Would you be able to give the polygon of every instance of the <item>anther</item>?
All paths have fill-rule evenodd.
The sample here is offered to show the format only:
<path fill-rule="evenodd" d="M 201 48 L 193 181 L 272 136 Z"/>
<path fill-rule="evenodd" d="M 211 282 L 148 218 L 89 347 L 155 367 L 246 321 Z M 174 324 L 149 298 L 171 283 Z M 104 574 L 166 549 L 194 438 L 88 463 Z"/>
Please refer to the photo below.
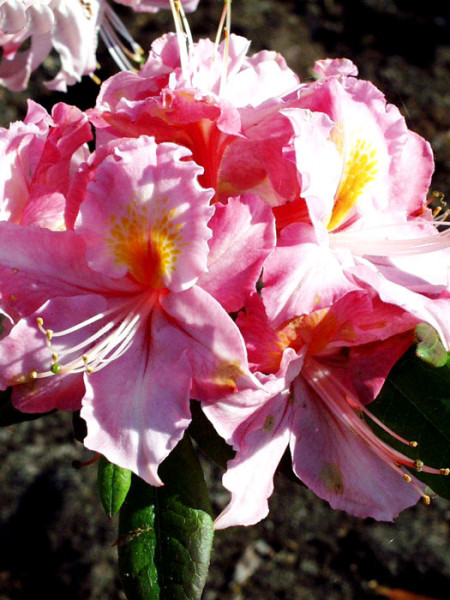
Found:
<path fill-rule="evenodd" d="M 46 337 L 49 342 L 52 340 L 53 334 L 53 330 L 47 329 L 45 333 Z"/>
<path fill-rule="evenodd" d="M 403 478 L 407 483 L 411 483 L 412 481 L 412 480 L 411 476 L 405 473 L 403 474 Z"/>
<path fill-rule="evenodd" d="M 35 371 L 31 371 L 29 374 L 29 379 L 33 380 L 37 379 L 38 375 L 39 374 Z"/>
<path fill-rule="evenodd" d="M 424 467 L 424 463 L 420 460 L 415 460 L 414 463 L 414 469 L 418 472 L 422 471 L 423 467 Z"/>
<path fill-rule="evenodd" d="M 423 496 L 422 494 L 422 499 L 425 505 L 430 505 L 431 501 L 431 499 L 429 495 L 424 494 Z"/>
<path fill-rule="evenodd" d="M 57 362 L 59 357 L 57 353 L 55 352 L 52 353 L 52 358 L 54 362 Z"/>
<path fill-rule="evenodd" d="M 418 442 L 416 441 L 410 441 L 409 444 L 410 447 L 414 448 L 418 447 Z"/>
<path fill-rule="evenodd" d="M 439 471 L 441 475 L 445 476 L 449 476 L 450 474 L 450 468 L 441 468 Z"/>

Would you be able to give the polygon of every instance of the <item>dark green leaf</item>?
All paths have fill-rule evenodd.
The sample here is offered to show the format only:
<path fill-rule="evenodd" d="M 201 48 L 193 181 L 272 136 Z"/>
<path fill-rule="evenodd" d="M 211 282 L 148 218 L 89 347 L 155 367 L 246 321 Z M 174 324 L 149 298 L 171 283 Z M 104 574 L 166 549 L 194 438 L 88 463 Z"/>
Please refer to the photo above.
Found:
<path fill-rule="evenodd" d="M 102 456 L 99 461 L 98 470 L 98 484 L 99 492 L 103 507 L 108 517 L 111 518 L 118 513 L 128 493 L 131 483 L 131 471 L 120 467 L 109 462 L 106 458 Z"/>
<path fill-rule="evenodd" d="M 440 339 L 435 329 L 426 323 L 420 323 L 415 330 L 415 335 L 417 343 L 416 354 L 419 358 L 436 367 L 441 367 L 446 364 L 448 357 L 447 352 Z"/>
<path fill-rule="evenodd" d="M 9 388 L 5 391 L 0 391 L 0 427 L 4 427 L 9 426 L 23 422 L 37 419 L 56 411 L 51 411 L 44 413 L 26 413 L 19 411 L 13 407 L 11 400 L 11 388 Z"/>
<path fill-rule="evenodd" d="M 202 410 L 199 402 L 192 401 L 191 406 L 192 420 L 189 429 L 189 433 L 198 445 L 199 449 L 212 461 L 221 468 L 226 469 L 228 461 L 235 457 L 235 453 L 231 446 L 226 443 L 223 438 L 219 436 L 209 420 L 207 419 Z"/>
<path fill-rule="evenodd" d="M 160 467 L 159 474 L 166 485 L 156 488 L 148 485 L 134 475 L 130 490 L 120 512 L 119 537 L 119 568 L 126 595 L 129 600 L 199 600 L 206 580 L 213 537 L 213 524 L 208 496 L 201 468 L 189 438 L 185 436 Z"/>
<path fill-rule="evenodd" d="M 439 469 L 450 467 L 450 361 L 440 367 L 433 367 L 415 356 L 414 349 L 410 349 L 392 370 L 377 400 L 370 405 L 370 409 L 383 423 L 406 439 L 419 442 L 417 448 L 413 448 L 396 441 L 374 425 L 377 434 L 391 445 L 413 459 L 419 459 L 429 466 Z M 416 476 L 423 481 L 437 494 L 450 499 L 450 476 L 414 472 Z"/>

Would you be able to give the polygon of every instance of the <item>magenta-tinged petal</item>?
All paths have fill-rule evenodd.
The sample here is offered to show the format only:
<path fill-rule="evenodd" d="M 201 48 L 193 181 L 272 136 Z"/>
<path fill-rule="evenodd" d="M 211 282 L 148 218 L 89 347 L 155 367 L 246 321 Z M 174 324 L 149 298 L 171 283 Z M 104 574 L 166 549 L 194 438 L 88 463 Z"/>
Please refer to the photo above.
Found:
<path fill-rule="evenodd" d="M 227 312 L 237 311 L 242 307 L 247 296 L 255 290 L 264 260 L 272 250 L 275 244 L 275 234 L 273 217 L 269 207 L 256 196 L 246 195 L 239 198 L 230 198 L 226 205 L 216 205 L 215 213 L 209 223 L 214 235 L 209 242 L 210 252 L 208 258 L 208 271 L 200 277 L 198 284 L 218 300 Z"/>
<path fill-rule="evenodd" d="M 346 76 L 358 76 L 358 70 L 351 60 L 345 58 L 331 59 L 325 59 L 316 61 L 312 71 L 321 77 L 327 77 L 343 75 Z"/>
<path fill-rule="evenodd" d="M 152 485 L 162 485 L 156 469 L 181 438 L 190 421 L 189 397 L 191 376 L 190 366 L 184 348 L 177 345 L 177 339 L 172 339 L 171 330 L 156 312 L 151 320 L 145 321 L 135 335 L 130 349 L 112 364 L 86 378 L 87 393 L 83 401 L 81 415 L 87 424 L 88 434 L 84 441 L 87 447 L 106 456 L 111 462 L 130 469 Z"/>
<path fill-rule="evenodd" d="M 294 471 L 301 480 L 320 497 L 328 501 L 333 508 L 344 510 L 356 516 L 391 521 L 402 510 L 416 503 L 421 495 L 411 484 L 406 482 L 398 470 L 384 461 L 350 428 L 335 418 L 322 398 L 303 380 L 299 378 L 294 383 L 295 408 L 291 444 Z M 360 419 L 355 413 L 354 418 Z"/>
<path fill-rule="evenodd" d="M 265 263 L 263 281 L 265 286 L 262 291 L 262 296 L 269 318 L 278 324 L 296 315 L 307 314 L 317 309 L 329 306 L 348 292 L 359 288 L 346 277 L 340 264 L 326 245 L 319 245 L 314 228 L 309 224 L 297 223 L 287 227 L 282 231 L 276 248 Z"/>
<path fill-rule="evenodd" d="M 224 487 L 233 494 L 230 502 L 215 521 L 215 528 L 219 529 L 239 525 L 252 525 L 264 518 L 269 513 L 268 499 L 273 491 L 273 478 L 277 467 L 288 445 L 290 434 L 289 423 L 291 414 L 289 410 L 285 411 L 286 399 L 283 395 L 263 405 L 257 414 L 253 415 L 249 424 L 244 421 L 241 428 L 245 431 L 242 442 L 248 449 L 244 451 L 238 451 L 236 458 L 228 462 L 227 470 L 222 479 Z"/>
<path fill-rule="evenodd" d="M 361 285 L 370 287 L 378 293 L 381 299 L 385 302 L 394 304 L 415 317 L 418 322 L 426 322 L 436 329 L 447 348 L 450 349 L 450 294 L 442 289 L 436 290 L 436 296 L 432 297 L 417 293 L 384 277 L 380 276 L 373 267 L 364 264 L 360 264 L 351 269 L 352 274 L 360 281 Z"/>
<path fill-rule="evenodd" d="M 313 223 L 328 224 L 333 209 L 334 198 L 341 176 L 342 162 L 335 145 L 330 139 L 334 124 L 327 115 L 320 112 L 311 113 L 311 111 L 297 108 L 292 108 L 281 111 L 290 121 L 295 134 L 293 142 L 293 152 L 285 154 L 297 167 L 300 186 L 300 196 L 306 200 Z"/>
<path fill-rule="evenodd" d="M 200 274 L 206 270 L 208 249 L 207 241 L 211 234 L 207 224 L 213 212 L 209 204 L 213 191 L 207 191 L 200 187 L 196 177 L 203 170 L 191 161 L 183 160 L 190 155 L 188 149 L 172 144 L 156 144 L 153 138 L 142 136 L 138 139 L 127 140 L 111 147 L 111 151 L 98 166 L 92 180 L 88 184 L 85 198 L 81 205 L 80 215 L 75 228 L 86 239 L 88 261 L 92 268 L 115 277 L 123 277 L 127 272 L 138 282 L 158 289 L 166 287 L 174 291 L 180 291 L 193 285 Z"/>
<path fill-rule="evenodd" d="M 260 384 L 249 372 L 244 342 L 238 328 L 226 312 L 214 298 L 200 288 L 196 286 L 181 293 L 164 295 L 160 299 L 162 310 L 177 323 L 179 345 L 187 349 L 187 354 L 191 363 L 193 382 L 192 396 L 197 399 L 210 401 L 220 397 L 224 394 L 247 388 L 260 389 Z"/>
<path fill-rule="evenodd" d="M 215 525 L 218 529 L 236 525 L 252 525 L 266 516 L 268 511 L 268 500 L 273 490 L 273 476 L 280 460 L 289 442 L 290 426 L 292 415 L 289 400 L 289 389 L 292 379 L 299 374 L 304 357 L 298 357 L 293 350 L 289 349 L 284 353 L 280 368 L 276 375 L 256 375 L 265 388 L 258 390 L 246 390 L 232 394 L 225 395 L 216 402 L 204 402 L 203 410 L 216 429 L 236 450 L 236 457 L 227 463 L 227 471 L 223 478 L 223 484 L 233 494 L 230 503 L 216 520 Z"/>
<path fill-rule="evenodd" d="M 55 125 L 49 132 L 38 164 L 32 178 L 28 200 L 22 215 L 22 224 L 44 226 L 54 229 L 65 229 L 64 216 L 66 196 L 70 186 L 72 172 L 78 162 L 77 153 L 82 150 L 82 146 L 92 139 L 92 134 L 87 118 L 80 110 L 74 107 L 60 103 L 54 107 L 52 114 Z"/>
<path fill-rule="evenodd" d="M 130 7 L 137 12 L 156 12 L 160 9 L 171 10 L 170 0 L 115 0 L 116 2 Z M 199 0 L 179 0 L 185 12 L 192 12 L 198 7 Z"/>
<path fill-rule="evenodd" d="M 85 262 L 85 245 L 83 240 L 71 231 L 55 232 L 41 228 L 20 226 L 6 222 L 0 222 L 0 264 L 1 298 L 13 308 L 25 315 L 29 315 L 51 297 L 79 295 L 88 291 L 106 291 L 110 293 L 119 289 L 124 291 L 137 289 L 131 282 L 116 282 L 90 269 Z"/>

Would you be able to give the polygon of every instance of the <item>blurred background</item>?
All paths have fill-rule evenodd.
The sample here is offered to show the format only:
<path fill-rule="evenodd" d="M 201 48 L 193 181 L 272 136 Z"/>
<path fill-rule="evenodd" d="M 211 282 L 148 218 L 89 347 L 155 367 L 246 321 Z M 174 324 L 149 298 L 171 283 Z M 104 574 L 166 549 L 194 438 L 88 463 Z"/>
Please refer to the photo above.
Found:
<path fill-rule="evenodd" d="M 210 575 L 203 600 L 361 600 L 387 597 L 397 600 L 410 600 L 394 590 L 405 590 L 420 595 L 416 598 L 444 600 L 450 597 L 450 502 L 436 498 L 429 507 L 421 504 L 403 513 L 393 524 L 357 519 L 332 509 L 306 489 L 279 475 L 271 502 L 271 516 L 255 527 L 224 530 L 216 535 Z M 303 80 L 311 79 L 311 68 L 315 60 L 328 57 L 347 57 L 355 62 L 362 78 L 372 80 L 402 112 L 410 128 L 431 141 L 437 166 L 432 188 L 450 197 L 450 3 L 441 0 L 233 0 L 232 32 L 251 38 L 253 53 L 263 48 L 279 51 Z M 124 600 L 116 570 L 116 520 L 108 521 L 101 508 L 96 489 L 96 465 L 77 470 L 71 462 L 89 458 L 89 454 L 73 439 L 71 415 L 61 413 L 0 430 L 0 600 L 30 600 L 40 596 L 48 600 Z M 40 82 L 44 72 L 36 73 L 27 92 L 16 94 L 0 89 L 0 126 L 24 117 L 28 96 L 50 108 L 59 100 L 86 108 L 93 106 L 99 87 L 87 77 L 66 94 L 48 92 Z M 127 8 L 115 7 L 145 51 L 156 36 L 173 29 L 170 13 L 132 15 Z M 221 0 L 200 0 L 200 9 L 189 18 L 194 37 L 214 37 L 222 6 Z M 216 514 L 226 504 L 227 494 L 220 485 L 221 471 L 204 462 Z M 116 71 L 114 65 L 100 42 L 98 75 L 103 79 Z"/>

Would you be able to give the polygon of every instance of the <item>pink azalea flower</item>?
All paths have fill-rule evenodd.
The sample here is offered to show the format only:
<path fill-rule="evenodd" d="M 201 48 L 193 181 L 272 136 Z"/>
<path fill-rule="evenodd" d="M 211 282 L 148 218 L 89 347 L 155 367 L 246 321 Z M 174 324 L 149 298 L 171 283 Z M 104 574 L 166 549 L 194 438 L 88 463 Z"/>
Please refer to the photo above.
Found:
<path fill-rule="evenodd" d="M 348 61 L 322 61 L 319 70 L 325 76 L 317 82 L 303 86 L 295 95 L 298 101 L 294 107 L 282 111 L 291 121 L 295 134 L 285 155 L 297 165 L 300 197 L 290 204 L 273 208 L 280 234 L 277 248 L 265 266 L 264 300 L 269 316 L 279 322 L 292 316 L 327 306 L 352 287 L 375 290 L 385 302 L 396 304 L 436 328 L 446 345 L 450 345 L 450 316 L 447 306 L 449 295 L 450 232 L 438 233 L 426 198 L 433 168 L 433 159 L 429 144 L 407 128 L 403 118 L 394 106 L 387 105 L 383 95 L 369 82 L 357 80 Z M 306 244 L 316 243 L 320 264 L 328 265 L 329 280 L 316 277 L 317 270 L 312 258 L 289 265 L 288 255 L 307 252 Z"/>
<path fill-rule="evenodd" d="M 86 143 L 92 139 L 92 133 L 86 117 L 78 108 L 61 103 L 54 106 L 51 117 L 43 108 L 32 101 L 28 101 L 28 111 L 24 121 L 12 123 L 8 129 L 0 128 L 0 160 L 2 167 L 0 174 L 0 219 L 24 225 L 35 225 L 56 230 L 65 228 L 64 216 L 66 196 L 70 186 L 72 176 L 81 162 L 87 158 L 88 152 Z"/>
<path fill-rule="evenodd" d="M 61 69 L 54 79 L 46 83 L 47 88 L 60 91 L 66 91 L 68 85 L 72 85 L 81 79 L 82 75 L 92 75 L 96 69 L 96 54 L 99 31 L 120 68 L 127 69 L 133 67 L 123 50 L 124 43 L 129 45 L 132 51 L 139 54 L 141 50 L 131 37 L 106 0 L 89 0 L 72 2 L 64 0 L 0 0 L 0 45 L 3 51 L 3 58 L 0 63 L 0 84 L 14 91 L 26 89 L 31 73 L 41 65 L 53 49 L 59 54 Z M 138 11 L 156 12 L 160 8 L 170 8 L 170 0 L 121 0 L 120 3 L 130 6 Z M 185 0 L 185 10 L 195 10 L 198 0 Z M 22 51 L 22 44 L 31 37 L 30 48 Z"/>
<path fill-rule="evenodd" d="M 139 73 L 118 73 L 103 84 L 94 110 L 89 112 L 91 120 L 96 127 L 98 143 L 124 136 L 154 135 L 157 141 L 172 141 L 188 147 L 192 152 L 194 160 L 206 169 L 201 181 L 205 187 L 213 186 L 221 200 L 246 192 L 259 193 L 269 201 L 280 196 L 291 200 L 298 189 L 295 166 L 283 157 L 283 147 L 293 134 L 289 119 L 280 114 L 281 102 L 280 98 L 298 87 L 299 81 L 280 56 L 272 52 L 263 52 L 247 57 L 249 41 L 233 34 L 219 46 L 208 39 L 186 45 L 186 38 L 177 34 L 169 34 L 155 41 L 146 63 Z"/>
<path fill-rule="evenodd" d="M 236 457 L 230 461 L 223 479 L 224 486 L 232 492 L 231 501 L 216 521 L 216 528 L 254 524 L 268 513 L 268 498 L 273 490 L 273 476 L 284 452 L 289 446 L 294 473 L 319 496 L 335 507 L 360 517 L 372 517 L 379 520 L 391 520 L 403 509 L 415 503 L 422 496 L 427 501 L 422 485 L 411 477 L 405 467 L 421 466 L 378 439 L 366 423 L 366 418 L 376 421 L 366 407 L 377 395 L 391 367 L 412 342 L 416 319 L 395 306 L 385 304 L 363 292 L 350 292 L 330 308 L 295 317 L 277 327 L 270 323 L 259 298 L 255 296 L 237 320 L 246 340 L 250 362 L 265 390 L 246 390 L 204 406 L 207 415 L 219 432 L 237 451 Z M 428 472 L 439 473 L 447 471 L 424 466 Z"/>
<path fill-rule="evenodd" d="M 248 370 L 244 344 L 236 325 L 216 300 L 195 283 L 207 269 L 209 229 L 207 224 L 214 211 L 209 202 L 214 191 L 202 189 L 196 180 L 202 169 L 190 160 L 187 149 L 168 143 L 157 145 L 153 139 L 143 136 L 138 140 L 122 140 L 101 149 L 100 159 L 94 152 L 90 179 L 80 175 L 77 185 L 83 185 L 83 199 L 73 230 L 58 232 L 0 222 L 0 271 L 3 293 L 24 316 L 0 344 L 1 387 L 13 386 L 13 404 L 24 412 L 80 408 L 88 428 L 85 446 L 105 455 L 112 462 L 131 469 L 153 485 L 161 485 L 156 469 L 182 436 L 190 420 L 189 397 L 213 399 L 245 387 L 260 387 Z"/>
<path fill-rule="evenodd" d="M 53 109 L 51 117 L 42 107 L 29 100 L 27 116 L 23 122 L 16 122 L 10 125 L 9 129 L 0 128 L 0 163 L 2 167 L 0 174 L 0 220 L 18 224 L 45 227 L 55 230 L 65 229 L 65 209 L 66 195 L 69 189 L 72 175 L 81 161 L 85 159 L 88 152 L 86 144 L 92 137 L 91 130 L 86 117 L 77 108 L 58 103 Z M 20 317 L 9 298 L 0 291 L 0 313 L 4 318 L 1 324 L 1 337 L 5 336 L 13 325 Z"/>

